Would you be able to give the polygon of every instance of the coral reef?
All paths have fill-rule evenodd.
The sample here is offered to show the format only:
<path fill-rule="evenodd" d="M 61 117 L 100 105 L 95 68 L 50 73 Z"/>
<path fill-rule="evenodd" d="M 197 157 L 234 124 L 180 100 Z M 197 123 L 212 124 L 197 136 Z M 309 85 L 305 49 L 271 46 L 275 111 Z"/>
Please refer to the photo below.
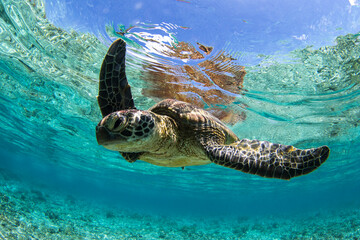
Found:
<path fill-rule="evenodd" d="M 124 209 L 119 206 L 115 208 L 89 200 L 83 200 L 51 190 L 26 184 L 8 174 L 5 170 L 0 170 L 0 239 L 285 239 L 360 239 L 360 208 L 356 207 L 344 209 L 330 210 L 292 216 L 255 216 L 248 217 L 240 216 L 225 217 L 221 216 L 206 217 L 182 216 L 168 216 L 137 212 L 129 209 Z"/>

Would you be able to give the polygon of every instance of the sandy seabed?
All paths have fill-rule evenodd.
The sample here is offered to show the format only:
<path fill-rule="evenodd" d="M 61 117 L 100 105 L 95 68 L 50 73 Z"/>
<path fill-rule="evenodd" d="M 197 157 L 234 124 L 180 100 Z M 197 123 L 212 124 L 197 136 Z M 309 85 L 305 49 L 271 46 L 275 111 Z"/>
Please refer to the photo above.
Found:
<path fill-rule="evenodd" d="M 321 211 L 301 216 L 261 216 L 247 217 L 243 216 L 235 217 L 200 217 L 168 216 L 136 212 L 128 209 L 116 208 L 93 202 L 89 200 L 76 198 L 72 196 L 40 187 L 32 186 L 19 180 L 16 176 L 9 174 L 2 170 L 0 174 L 0 239 L 355 239 L 360 239 L 360 207 L 354 207 L 338 210 Z"/>

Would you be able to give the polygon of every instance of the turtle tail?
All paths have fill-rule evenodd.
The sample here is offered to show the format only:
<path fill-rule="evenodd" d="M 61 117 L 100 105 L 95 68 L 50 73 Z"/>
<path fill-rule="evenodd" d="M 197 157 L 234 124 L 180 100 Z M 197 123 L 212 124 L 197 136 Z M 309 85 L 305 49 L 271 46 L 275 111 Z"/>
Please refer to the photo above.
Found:
<path fill-rule="evenodd" d="M 217 164 L 244 172 L 270 178 L 276 178 L 289 180 L 291 178 L 307 174 L 318 168 L 321 164 L 325 162 L 329 155 L 330 151 L 327 146 L 302 150 L 289 145 L 274 144 L 266 141 L 251 140 L 245 139 L 229 145 L 219 145 L 207 146 L 205 147 L 207 154 L 211 161 Z"/>

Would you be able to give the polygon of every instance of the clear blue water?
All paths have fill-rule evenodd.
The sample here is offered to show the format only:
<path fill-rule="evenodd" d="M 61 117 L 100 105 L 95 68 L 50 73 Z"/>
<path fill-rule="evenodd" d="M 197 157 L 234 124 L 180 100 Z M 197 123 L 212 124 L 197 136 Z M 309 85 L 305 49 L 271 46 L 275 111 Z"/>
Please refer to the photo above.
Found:
<path fill-rule="evenodd" d="M 164 216 L 177 217 L 178 225 L 192 226 L 182 232 L 203 239 L 211 233 L 213 238 L 234 239 L 241 231 L 246 233 L 237 237 L 265 239 L 279 238 L 360 238 L 360 178 L 358 172 L 360 168 L 360 120 L 360 3 L 356 1 L 170 1 L 80 1 L 0 0 L 0 121 L 1 171 L 4 177 L 0 194 L 10 196 L 11 201 L 21 203 L 18 189 L 39 189 L 48 195 L 48 201 L 70 195 L 93 204 L 76 210 L 86 209 L 95 215 L 100 207 L 129 211 L 123 217 L 123 224 L 131 222 L 126 216 L 139 216 L 134 225 L 151 223 L 166 228 L 167 220 L 160 220 Z M 325 164 L 311 174 L 288 181 L 261 178 L 214 165 L 188 167 L 183 170 L 176 168 L 162 168 L 138 161 L 132 164 L 125 161 L 119 154 L 107 150 L 97 144 L 95 136 L 95 127 L 101 116 L 96 100 L 101 62 L 111 42 L 120 36 L 117 31 L 135 26 L 124 35 L 128 43 L 127 72 L 137 107 L 143 109 L 152 107 L 157 96 L 144 95 L 144 89 L 159 87 L 148 79 L 165 64 L 177 67 L 187 65 L 194 66 L 203 60 L 184 60 L 166 55 L 163 49 L 179 42 L 186 42 L 194 46 L 198 42 L 215 48 L 205 60 L 223 51 L 235 58 L 235 63 L 245 67 L 246 73 L 241 91 L 237 93 L 224 90 L 224 95 L 232 100 L 219 106 L 227 111 L 242 111 L 246 119 L 228 126 L 241 138 L 257 139 L 293 145 L 302 148 L 328 145 L 332 153 Z M 250 222 L 262 221 L 262 229 L 235 230 L 230 234 L 226 224 L 213 224 L 218 233 L 198 223 L 199 217 L 203 221 L 231 221 L 236 218 L 238 227 L 249 226 Z M 290 234 L 284 223 L 289 218 L 295 224 L 294 229 L 301 228 L 302 222 L 291 218 L 301 216 L 318 226 L 303 235 Z M 182 235 L 161 235 L 159 228 L 146 228 L 145 239 L 164 238 L 173 239 Z M 36 222 L 37 215 L 30 217 L 19 208 L 15 209 L 30 225 Z M 73 226 L 91 230 L 94 226 L 72 218 Z M 121 235 L 113 229 L 120 238 L 138 239 L 140 236 Z M 40 210 L 32 210 L 41 212 L 42 203 L 37 204 L 38 199 L 29 197 Z M 3 223 L 7 212 L 8 207 L 1 210 Z M 267 227 L 266 221 L 279 225 L 275 228 Z M 96 235 L 85 237 L 78 232 L 80 238 L 96 239 Z M 37 219 L 49 217 L 44 210 Z M 70 216 L 66 209 L 61 209 L 63 216 Z M 30 232 L 16 231 L 24 236 Z M 315 222 L 325 222 L 320 228 Z M 104 238 L 99 229 L 97 237 Z M 141 214 L 151 214 L 148 219 Z M 317 235 L 317 230 L 326 235 Z M 244 224 L 239 220 L 245 216 Z M 178 72 L 171 72 L 175 78 Z"/>

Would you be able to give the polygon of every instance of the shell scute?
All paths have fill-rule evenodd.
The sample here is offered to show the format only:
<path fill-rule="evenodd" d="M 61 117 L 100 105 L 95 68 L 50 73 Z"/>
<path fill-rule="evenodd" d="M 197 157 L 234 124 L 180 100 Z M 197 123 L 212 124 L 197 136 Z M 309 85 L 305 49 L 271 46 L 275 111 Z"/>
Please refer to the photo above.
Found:
<path fill-rule="evenodd" d="M 171 117 L 181 129 L 185 129 L 193 134 L 206 134 L 203 136 L 210 134 L 220 134 L 225 136 L 226 141 L 232 142 L 238 140 L 237 136 L 218 119 L 206 111 L 191 104 L 173 99 L 166 99 L 153 106 L 148 110 L 157 114 Z"/>

